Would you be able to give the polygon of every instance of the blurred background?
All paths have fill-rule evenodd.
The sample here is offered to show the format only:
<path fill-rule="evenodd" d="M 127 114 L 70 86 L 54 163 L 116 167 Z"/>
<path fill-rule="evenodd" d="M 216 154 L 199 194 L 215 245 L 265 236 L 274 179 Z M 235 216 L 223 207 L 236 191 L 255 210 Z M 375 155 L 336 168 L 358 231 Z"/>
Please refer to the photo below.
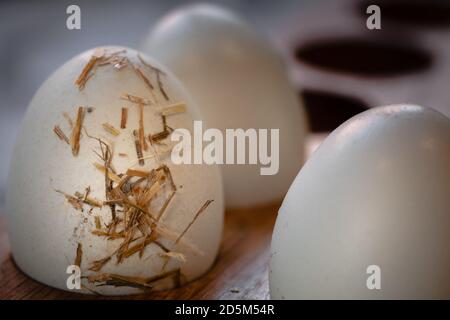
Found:
<path fill-rule="evenodd" d="M 281 1 L 259 0 L 229 0 L 225 1 L 208 1 L 232 9 L 242 16 L 263 36 L 269 39 L 283 57 L 291 79 L 306 107 L 312 133 L 319 136 L 331 131 L 348 118 L 371 107 L 394 103 L 413 103 L 433 107 L 450 117 L 450 1 L 386 0 L 382 1 L 346 0 L 333 1 L 325 0 L 285 0 Z M 30 100 L 43 81 L 59 66 L 75 55 L 91 47 L 103 45 L 121 45 L 139 48 L 145 36 L 156 21 L 175 7 L 199 1 L 163 0 L 101 1 L 0 1 L 0 215 L 4 210 L 4 196 L 10 157 L 22 117 Z M 72 3 L 81 7 L 81 30 L 67 30 L 66 25 L 66 7 Z M 381 7 L 381 30 L 369 30 L 365 24 L 369 15 L 365 10 L 371 3 Z"/>

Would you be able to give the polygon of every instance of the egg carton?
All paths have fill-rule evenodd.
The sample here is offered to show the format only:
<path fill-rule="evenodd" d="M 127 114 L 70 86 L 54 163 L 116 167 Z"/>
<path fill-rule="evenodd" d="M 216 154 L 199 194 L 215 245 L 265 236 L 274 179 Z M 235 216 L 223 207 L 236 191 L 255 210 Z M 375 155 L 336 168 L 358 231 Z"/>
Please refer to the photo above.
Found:
<path fill-rule="evenodd" d="M 291 79 L 305 99 L 309 113 L 316 111 L 314 116 L 321 119 L 312 119 L 312 130 L 329 131 L 354 114 L 371 107 L 400 103 L 409 103 L 431 107 L 450 117 L 450 92 L 447 88 L 450 75 L 450 7 L 436 8 L 427 1 L 428 5 L 420 16 L 421 2 L 396 2 L 396 7 L 388 7 L 386 0 L 369 4 L 378 4 L 381 10 L 381 29 L 369 30 L 365 24 L 370 14 L 364 13 L 369 3 L 359 0 L 344 0 L 342 1 L 326 1 L 307 5 L 300 1 L 297 10 L 292 10 L 273 36 L 273 42 L 285 59 Z M 433 2 L 437 5 L 449 5 L 443 2 Z M 320 102 L 327 104 L 320 108 Z M 329 120 L 334 116 L 338 118 Z"/>

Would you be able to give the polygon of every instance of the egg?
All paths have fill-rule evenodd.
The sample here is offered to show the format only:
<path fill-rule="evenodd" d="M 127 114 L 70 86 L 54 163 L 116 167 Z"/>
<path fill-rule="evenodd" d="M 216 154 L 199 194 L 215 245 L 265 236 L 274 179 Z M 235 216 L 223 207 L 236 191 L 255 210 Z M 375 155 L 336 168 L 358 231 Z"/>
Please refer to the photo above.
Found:
<path fill-rule="evenodd" d="M 222 130 L 238 128 L 249 129 L 279 129 L 279 167 L 275 174 L 261 175 L 261 163 L 244 165 L 228 164 L 221 165 L 224 178 L 226 207 L 247 207 L 261 205 L 282 199 L 303 162 L 306 125 L 303 107 L 296 92 L 292 87 L 282 61 L 269 44 L 257 34 L 242 20 L 233 13 L 220 7 L 207 4 L 196 4 L 183 7 L 169 14 L 157 23 L 143 43 L 143 51 L 157 58 L 171 69 L 184 83 L 204 116 L 204 127 Z"/>
<path fill-rule="evenodd" d="M 31 101 L 26 114 L 16 143 L 8 182 L 7 205 L 9 232 L 13 258 L 21 270 L 38 281 L 56 288 L 85 293 L 97 293 L 109 295 L 140 293 L 144 291 L 171 288 L 197 278 L 209 270 L 216 257 L 221 239 L 224 206 L 222 181 L 219 167 L 212 165 L 175 165 L 171 159 L 172 142 L 169 135 L 178 128 L 192 130 L 193 121 L 201 116 L 184 87 L 170 71 L 155 60 L 128 48 L 106 47 L 87 51 L 73 58 L 58 69 L 44 82 Z"/>
<path fill-rule="evenodd" d="M 272 239 L 270 266 L 270 294 L 273 299 L 450 299 L 450 120 L 435 110 L 415 105 L 402 104 L 375 108 L 355 116 L 340 126 L 329 135 L 306 163 L 292 184 L 279 211 Z"/>

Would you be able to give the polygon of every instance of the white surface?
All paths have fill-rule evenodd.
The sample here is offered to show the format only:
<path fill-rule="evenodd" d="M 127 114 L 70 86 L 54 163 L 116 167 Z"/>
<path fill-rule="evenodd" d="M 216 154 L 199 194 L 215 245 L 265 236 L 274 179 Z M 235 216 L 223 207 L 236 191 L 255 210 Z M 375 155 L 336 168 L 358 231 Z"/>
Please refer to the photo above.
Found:
<path fill-rule="evenodd" d="M 275 299 L 348 299 L 393 299 L 450 298 L 450 252 L 449 248 L 450 238 L 450 120 L 433 110 L 411 105 L 398 105 L 373 109 L 353 117 L 328 136 L 307 162 L 294 181 L 280 209 L 273 236 L 270 269 L 270 285 L 271 297 Z M 366 286 L 366 268 L 370 265 L 378 265 L 381 269 L 381 290 L 369 290 Z"/>
<path fill-rule="evenodd" d="M 283 198 L 289 186 L 302 164 L 304 155 L 304 140 L 306 132 L 306 124 L 303 106 L 300 105 L 297 92 L 291 85 L 282 61 L 268 44 L 264 40 L 236 15 L 218 6 L 204 5 L 196 5 L 183 8 L 173 12 L 160 21 L 143 45 L 143 51 L 156 57 L 176 74 L 184 83 L 205 117 L 205 127 L 221 129 L 225 136 L 225 129 L 243 128 L 266 129 L 280 129 L 280 148 L 279 173 L 269 176 L 261 176 L 260 171 L 261 165 L 222 165 L 227 207 L 237 207 L 257 205 Z"/>
<path fill-rule="evenodd" d="M 119 98 L 123 92 L 142 97 L 151 97 L 148 89 L 130 66 L 118 71 L 109 66 L 100 68 L 80 92 L 74 82 L 89 59 L 92 52 L 86 52 L 72 59 L 56 71 L 40 88 L 30 104 L 18 139 L 13 158 L 7 193 L 7 205 L 9 233 L 13 256 L 19 267 L 36 280 L 61 289 L 66 289 L 66 267 L 73 263 L 78 241 L 82 244 L 84 253 L 82 267 L 83 275 L 91 274 L 87 270 L 92 262 L 105 257 L 112 253 L 121 242 L 106 240 L 91 234 L 94 224 L 94 214 L 81 213 L 68 204 L 64 196 L 54 191 L 58 189 L 72 195 L 77 191 L 82 192 L 87 186 L 91 186 L 91 195 L 98 199 L 104 199 L 104 177 L 92 164 L 100 161 L 93 151 L 98 149 L 98 142 L 88 138 L 83 130 L 80 145 L 80 151 L 78 157 L 73 157 L 70 146 L 58 139 L 53 132 L 53 127 L 58 124 L 67 134 L 71 131 L 62 113 L 67 112 L 74 118 L 78 106 L 90 106 L 95 108 L 92 113 L 87 113 L 83 124 L 89 134 L 112 142 L 115 153 L 112 164 L 118 173 L 125 172 L 137 160 L 132 130 L 138 128 L 138 107 Z M 198 219 L 185 236 L 187 240 L 204 252 L 204 256 L 195 256 L 181 247 L 167 244 L 172 250 L 186 254 L 187 262 L 181 265 L 181 271 L 190 280 L 198 277 L 212 265 L 219 247 L 223 222 L 223 192 L 220 172 L 217 166 L 195 165 L 172 165 L 169 156 L 161 159 L 170 168 L 178 190 L 165 215 L 164 223 L 179 235 L 192 220 L 195 214 L 207 199 L 215 200 Z M 151 243 L 140 260 L 137 253 L 120 264 L 115 264 L 114 257 L 100 272 L 147 277 L 160 273 L 163 259 L 155 255 L 161 250 Z M 172 103 L 186 100 L 189 112 L 168 117 L 168 124 L 174 128 L 182 127 L 192 130 L 192 120 L 199 118 L 198 111 L 181 85 L 172 74 L 153 60 L 147 57 L 147 61 L 164 70 L 168 74 L 162 79 Z M 121 109 L 124 105 L 129 107 L 129 116 L 127 126 L 118 137 L 112 137 L 102 129 L 102 123 L 109 122 L 119 129 Z M 161 117 L 151 109 L 155 106 L 146 106 L 144 120 L 146 134 L 162 131 Z M 95 289 L 105 294 L 132 293 L 136 289 L 104 287 Z M 103 222 L 107 224 L 110 220 L 110 209 L 106 206 L 100 210 Z M 142 169 L 149 170 L 160 165 L 153 159 L 146 162 Z M 134 63 L 138 62 L 135 50 L 128 49 L 127 55 Z M 156 77 L 143 67 L 142 69 L 154 83 Z M 170 270 L 178 266 L 172 259 L 165 270 Z M 116 156 L 120 152 L 128 153 L 129 158 Z M 159 95 L 159 99 L 162 104 L 164 99 Z M 149 150 L 144 156 L 151 155 Z M 82 222 L 87 216 L 88 222 Z"/>

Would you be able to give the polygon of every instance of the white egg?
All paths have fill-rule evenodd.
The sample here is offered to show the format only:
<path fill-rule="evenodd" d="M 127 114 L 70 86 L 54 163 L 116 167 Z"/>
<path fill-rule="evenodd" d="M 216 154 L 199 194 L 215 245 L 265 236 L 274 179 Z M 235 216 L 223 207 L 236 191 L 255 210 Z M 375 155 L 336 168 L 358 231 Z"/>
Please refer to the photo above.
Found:
<path fill-rule="evenodd" d="M 321 145 L 304 166 L 293 183 L 280 209 L 272 240 L 270 271 L 270 292 L 273 299 L 411 299 L 450 298 L 450 120 L 435 110 L 413 105 L 394 105 L 371 109 L 352 118 L 335 130 Z"/>
<path fill-rule="evenodd" d="M 174 72 L 186 86 L 204 116 L 205 127 L 223 130 L 231 128 L 279 129 L 279 172 L 274 175 L 260 175 L 260 165 L 222 165 L 225 187 L 226 207 L 237 207 L 258 205 L 282 199 L 302 164 L 304 139 L 306 127 L 303 108 L 296 92 L 291 86 L 282 62 L 270 45 L 253 32 L 249 26 L 232 13 L 219 7 L 203 4 L 197 4 L 182 8 L 171 13 L 159 22 L 144 42 L 143 51 L 157 58 Z"/>
<path fill-rule="evenodd" d="M 223 224 L 223 192 L 220 171 L 217 166 L 197 165 L 173 165 L 170 154 L 171 142 L 168 137 L 157 141 L 154 135 L 164 129 L 161 113 L 172 105 L 184 101 L 187 111 L 165 117 L 168 127 L 192 129 L 194 119 L 198 119 L 198 112 L 182 85 L 171 72 L 154 60 L 131 49 L 110 47 L 85 52 L 68 61 L 46 80 L 30 103 L 15 147 L 7 190 L 7 205 L 9 217 L 9 233 L 14 260 L 23 271 L 40 282 L 65 290 L 72 289 L 67 283 L 75 283 L 66 270 L 71 265 L 81 263 L 81 284 L 90 290 L 73 290 L 88 293 L 93 291 L 103 294 L 125 294 L 138 293 L 143 290 L 167 288 L 197 278 L 210 268 L 218 252 Z M 114 182 L 107 182 L 103 170 L 109 157 L 111 161 L 107 176 Z M 214 200 L 194 221 L 194 217 L 207 200 Z M 76 144 L 76 128 L 81 128 L 78 154 Z M 127 108 L 127 118 L 122 129 L 122 108 Z M 141 145 L 143 165 L 139 164 L 137 146 Z M 132 102 L 133 96 L 142 98 L 142 104 Z M 79 109 L 83 115 L 79 127 L 77 121 Z M 114 188 L 106 199 L 106 186 Z M 155 80 L 160 71 L 161 89 Z M 153 281 L 152 277 L 163 277 L 162 281 Z M 100 202 L 100 206 L 92 205 L 93 201 Z M 163 90 L 170 100 L 164 99 Z M 114 207 L 116 219 L 112 219 Z M 148 135 L 153 135 L 153 144 Z M 86 187 L 91 189 L 86 196 Z M 175 184 L 171 184 L 170 173 Z M 106 155 L 108 149 L 112 157 Z M 144 177 L 134 177 L 135 173 Z"/>

